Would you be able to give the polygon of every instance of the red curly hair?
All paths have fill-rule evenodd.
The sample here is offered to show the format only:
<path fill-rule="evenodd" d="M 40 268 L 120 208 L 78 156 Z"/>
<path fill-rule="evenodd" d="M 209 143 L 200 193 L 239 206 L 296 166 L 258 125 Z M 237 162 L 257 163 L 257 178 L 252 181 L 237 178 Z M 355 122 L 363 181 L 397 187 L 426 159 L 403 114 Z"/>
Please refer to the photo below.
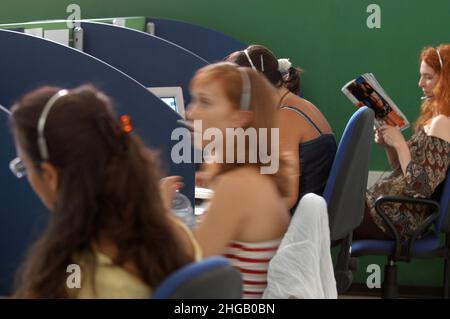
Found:
<path fill-rule="evenodd" d="M 420 61 L 423 61 L 434 70 L 439 77 L 439 79 L 433 91 L 433 99 L 424 101 L 421 108 L 421 113 L 415 124 L 415 128 L 416 130 L 422 127 L 432 118 L 440 114 L 450 116 L 450 44 L 442 44 L 436 48 L 432 47 L 427 47 L 422 50 L 420 57 Z M 442 68 L 439 60 L 438 49 L 442 60 Z"/>

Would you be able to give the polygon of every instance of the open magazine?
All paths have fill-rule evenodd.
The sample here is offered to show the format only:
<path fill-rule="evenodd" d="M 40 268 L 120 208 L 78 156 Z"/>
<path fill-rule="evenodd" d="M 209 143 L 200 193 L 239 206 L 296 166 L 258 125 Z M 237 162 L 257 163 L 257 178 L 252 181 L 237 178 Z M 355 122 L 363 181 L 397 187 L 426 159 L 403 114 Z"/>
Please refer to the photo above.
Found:
<path fill-rule="evenodd" d="M 355 106 L 360 107 L 364 105 L 372 109 L 375 113 L 375 125 L 377 128 L 384 125 L 398 126 L 402 130 L 407 129 L 410 125 L 407 119 L 397 106 L 387 94 L 376 79 L 372 73 L 366 73 L 349 82 L 342 88 L 342 92 L 346 95 Z"/>

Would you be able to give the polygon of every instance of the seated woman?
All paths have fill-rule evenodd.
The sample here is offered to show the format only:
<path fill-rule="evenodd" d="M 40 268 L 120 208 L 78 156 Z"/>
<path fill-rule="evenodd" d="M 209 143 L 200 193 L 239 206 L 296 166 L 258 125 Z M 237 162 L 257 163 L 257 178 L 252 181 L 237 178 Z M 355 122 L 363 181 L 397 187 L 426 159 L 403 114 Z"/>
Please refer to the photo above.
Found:
<path fill-rule="evenodd" d="M 242 66 L 250 67 L 262 73 L 276 88 L 275 96 L 277 101 L 280 131 L 280 151 L 292 154 L 292 159 L 295 170 L 289 181 L 289 190 L 290 195 L 287 199 L 287 204 L 293 214 L 302 196 L 311 192 L 322 196 L 337 148 L 336 141 L 329 123 L 319 109 L 310 102 L 298 96 L 300 89 L 300 83 L 299 70 L 293 67 L 288 59 L 277 59 L 266 47 L 259 45 L 251 45 L 246 50 L 235 52 L 226 59 Z"/>
<path fill-rule="evenodd" d="M 282 173 L 276 174 L 276 170 L 265 172 L 264 168 L 278 161 L 278 152 L 269 152 L 269 164 L 261 154 L 261 149 L 272 150 L 272 146 L 278 145 L 278 139 L 270 133 L 276 128 L 275 123 L 276 103 L 274 89 L 266 79 L 250 68 L 241 68 L 231 63 L 224 62 L 207 66 L 197 72 L 191 82 L 192 101 L 188 113 L 188 119 L 202 122 L 202 131 L 195 131 L 198 127 L 194 126 L 194 135 L 201 134 L 206 137 L 209 130 L 224 136 L 222 146 L 218 146 L 209 155 L 211 165 L 215 168 L 211 182 L 208 186 L 214 190 L 214 195 L 200 225 L 193 232 L 206 256 L 221 254 L 227 256 L 242 273 L 244 282 L 244 298 L 260 298 L 267 284 L 267 269 L 271 258 L 275 253 L 289 223 L 290 215 L 282 199 L 286 192 Z M 238 135 L 256 132 L 257 140 L 247 139 L 243 147 L 233 144 L 235 136 L 230 136 L 230 130 Z M 208 152 L 210 142 L 194 136 L 194 140 L 201 140 L 204 154 Z M 281 160 L 278 168 L 282 171 L 284 166 Z M 268 132 L 266 140 L 263 131 Z"/>
<path fill-rule="evenodd" d="M 425 100 L 422 105 L 422 112 L 415 125 L 415 132 L 407 142 L 398 128 L 390 126 L 382 127 L 375 132 L 375 142 L 384 147 L 388 159 L 393 171 L 389 176 L 374 184 L 368 191 L 366 211 L 363 222 L 354 232 L 354 239 L 391 239 L 393 235 L 376 212 L 374 208 L 374 202 L 379 196 L 390 195 L 400 195 L 426 199 L 431 197 L 439 185 L 445 180 L 450 161 L 450 44 L 445 44 L 435 48 L 427 47 L 421 53 L 420 77 L 419 86 L 423 91 Z M 391 219 L 400 235 L 404 238 L 408 238 L 429 215 L 427 208 L 421 205 L 408 205 L 396 203 L 385 203 L 383 207 L 387 216 Z"/>
<path fill-rule="evenodd" d="M 121 126 L 114 114 L 110 100 L 103 94 L 91 86 L 84 86 L 71 90 L 62 90 L 52 87 L 44 87 L 27 94 L 12 109 L 11 121 L 18 157 L 15 168 L 26 174 L 32 187 L 42 201 L 52 212 L 48 227 L 26 258 L 16 296 L 31 298 L 151 298 L 152 289 L 176 269 L 199 258 L 199 248 L 186 227 L 171 216 L 163 202 L 159 189 L 159 176 L 154 157 L 137 136 L 131 134 L 129 123 Z M 68 267 L 75 264 L 81 268 L 81 286 L 68 285 Z"/>

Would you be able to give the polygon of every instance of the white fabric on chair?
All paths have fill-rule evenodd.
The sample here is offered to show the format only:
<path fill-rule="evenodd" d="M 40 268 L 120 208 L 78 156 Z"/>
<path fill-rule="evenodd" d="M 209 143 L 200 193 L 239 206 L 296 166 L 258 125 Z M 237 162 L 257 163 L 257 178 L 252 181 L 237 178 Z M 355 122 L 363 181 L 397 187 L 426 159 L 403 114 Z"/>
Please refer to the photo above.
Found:
<path fill-rule="evenodd" d="M 276 254 L 272 259 L 269 265 L 268 276 L 268 284 L 262 298 L 269 298 L 286 299 L 290 298 L 299 299 L 307 298 L 328 299 L 337 299 L 337 292 L 330 249 L 330 233 L 328 221 L 327 205 L 324 199 L 320 196 L 311 193 L 303 196 L 290 223 L 289 227 Z"/>

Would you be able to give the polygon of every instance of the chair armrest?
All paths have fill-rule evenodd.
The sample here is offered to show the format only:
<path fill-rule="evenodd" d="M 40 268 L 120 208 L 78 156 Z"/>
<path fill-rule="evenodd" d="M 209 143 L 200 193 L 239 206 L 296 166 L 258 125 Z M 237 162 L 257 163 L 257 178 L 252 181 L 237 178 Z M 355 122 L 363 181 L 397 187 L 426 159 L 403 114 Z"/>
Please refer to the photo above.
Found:
<path fill-rule="evenodd" d="M 403 259 L 410 260 L 414 243 L 420 235 L 422 235 L 433 223 L 438 218 L 440 207 L 438 203 L 434 201 L 425 199 L 412 198 L 404 196 L 388 196 L 390 195 L 377 198 L 374 205 L 376 211 L 381 217 L 388 227 L 388 228 L 394 236 L 395 244 L 394 255 L 392 256 L 394 260 Z M 407 203 L 411 204 L 428 206 L 432 208 L 433 210 L 430 216 L 428 216 L 422 224 L 421 223 L 408 241 L 407 250 L 403 255 L 402 253 L 402 241 L 401 237 L 392 221 L 385 213 L 382 207 L 382 205 L 387 202 L 398 203 Z"/>

